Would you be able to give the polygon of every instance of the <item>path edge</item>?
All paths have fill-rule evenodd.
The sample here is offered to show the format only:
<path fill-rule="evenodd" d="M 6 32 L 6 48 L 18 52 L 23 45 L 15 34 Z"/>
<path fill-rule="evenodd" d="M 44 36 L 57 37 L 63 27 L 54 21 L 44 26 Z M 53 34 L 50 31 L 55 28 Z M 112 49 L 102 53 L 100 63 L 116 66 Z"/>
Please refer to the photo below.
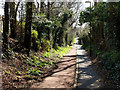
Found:
<path fill-rule="evenodd" d="M 78 60 L 78 46 L 76 49 L 76 65 L 75 76 L 73 88 L 77 88 L 78 76 L 78 63 L 79 65 Z"/>

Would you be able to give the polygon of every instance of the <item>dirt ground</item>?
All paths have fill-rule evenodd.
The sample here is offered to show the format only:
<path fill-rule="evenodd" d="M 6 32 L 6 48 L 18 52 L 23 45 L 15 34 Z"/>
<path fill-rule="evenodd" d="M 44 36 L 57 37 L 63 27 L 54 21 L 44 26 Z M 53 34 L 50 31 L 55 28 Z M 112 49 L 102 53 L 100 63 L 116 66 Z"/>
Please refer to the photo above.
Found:
<path fill-rule="evenodd" d="M 57 63 L 58 68 L 54 70 L 53 71 L 50 76 L 46 77 L 47 78 L 44 78 L 43 82 L 34 83 L 31 87 L 32 88 L 72 88 L 74 83 L 75 76 L 76 60 L 76 47 L 74 47 L 69 51 L 70 52 L 65 55 L 63 56 L 65 57 L 61 58 L 60 62 Z"/>

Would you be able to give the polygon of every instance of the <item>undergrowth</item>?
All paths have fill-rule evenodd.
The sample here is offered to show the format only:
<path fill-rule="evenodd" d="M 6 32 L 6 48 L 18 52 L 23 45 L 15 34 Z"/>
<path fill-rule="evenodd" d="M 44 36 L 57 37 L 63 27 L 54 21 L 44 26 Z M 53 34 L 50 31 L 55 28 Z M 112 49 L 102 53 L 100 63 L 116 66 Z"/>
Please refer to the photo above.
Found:
<path fill-rule="evenodd" d="M 70 50 L 72 48 L 69 46 L 65 47 L 57 47 L 57 50 L 56 50 L 52 48 L 49 52 L 45 52 L 43 53 L 43 57 L 49 58 L 53 56 L 60 58 Z"/>
<path fill-rule="evenodd" d="M 104 66 L 109 72 L 113 80 L 117 81 L 118 83 L 120 80 L 120 51 L 114 50 L 110 50 L 106 52 L 105 52 L 102 57 L 102 63 Z"/>
<path fill-rule="evenodd" d="M 34 80 L 40 80 L 41 82 L 41 78 L 47 76 L 45 75 L 49 74 L 49 72 L 55 68 L 56 68 L 56 62 L 58 62 L 61 57 L 68 52 L 71 48 L 71 47 L 69 46 L 65 47 L 58 47 L 58 49 L 56 49 L 58 50 L 52 49 L 47 52 L 40 53 L 32 52 L 31 53 L 29 57 L 25 54 L 14 52 L 11 50 L 12 53 L 11 54 L 10 60 L 5 59 L 5 57 L 3 57 L 3 65 L 8 65 L 6 66 L 10 68 L 3 68 L 3 74 L 4 72 L 3 78 L 4 84 L 6 86 L 2 86 L 6 88 L 6 87 L 11 88 L 27 88 L 27 86 L 29 87 L 30 82 L 28 81 L 33 80 L 33 83 L 35 82 Z M 28 85 L 24 84 L 27 82 Z"/>

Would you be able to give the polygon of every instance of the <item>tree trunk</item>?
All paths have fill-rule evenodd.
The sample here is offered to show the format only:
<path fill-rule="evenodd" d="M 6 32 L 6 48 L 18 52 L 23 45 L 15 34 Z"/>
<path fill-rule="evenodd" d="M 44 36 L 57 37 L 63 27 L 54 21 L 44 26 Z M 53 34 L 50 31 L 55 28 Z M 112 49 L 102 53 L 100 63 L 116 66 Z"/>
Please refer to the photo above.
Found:
<path fill-rule="evenodd" d="M 48 4 L 47 13 L 47 18 L 49 21 L 50 17 L 50 4 L 49 0 L 48 0 Z M 50 40 L 50 29 L 48 29 L 48 40 Z"/>
<path fill-rule="evenodd" d="M 50 4 L 49 0 L 48 1 L 48 9 L 47 18 L 49 21 L 50 17 Z"/>
<path fill-rule="evenodd" d="M 21 33 L 20 31 L 21 35 L 20 33 L 21 37 L 20 35 L 20 42 L 21 40 L 23 44 L 23 38 L 24 40 L 23 35 L 23 11 L 22 13 L 23 9 L 23 2 L 21 5 Z"/>
<path fill-rule="evenodd" d="M 94 6 L 96 10 L 97 4 L 97 0 L 94 0 Z"/>
<path fill-rule="evenodd" d="M 42 13 L 44 13 L 44 2 L 41 2 L 40 11 Z"/>
<path fill-rule="evenodd" d="M 104 22 L 102 21 L 100 21 L 100 26 L 101 30 L 100 28 L 101 35 L 100 35 L 102 40 L 103 38 L 104 40 Z"/>
<path fill-rule="evenodd" d="M 65 36 L 65 46 L 69 45 L 68 44 L 68 33 L 66 33 Z"/>
<path fill-rule="evenodd" d="M 16 24 L 15 23 L 15 2 L 11 2 L 10 5 L 10 15 L 11 19 L 10 20 L 10 24 L 11 32 L 10 37 L 15 39 L 16 36 L 15 31 Z"/>
<path fill-rule="evenodd" d="M 16 27 L 17 17 L 16 19 L 17 15 L 18 7 L 20 3 L 21 2 L 18 2 L 15 9 L 15 17 L 14 15 L 15 22 L 15 26 L 14 24 L 15 28 L 15 35 L 16 33 Z"/>
<path fill-rule="evenodd" d="M 26 7 L 26 18 L 25 31 L 25 36 L 24 43 L 25 47 L 27 50 L 27 54 L 29 57 L 29 54 L 31 46 L 31 30 L 32 16 L 32 2 L 27 2 Z"/>
<path fill-rule="evenodd" d="M 63 46 L 64 34 L 65 33 L 63 29 L 63 27 L 59 32 L 59 46 Z"/>
<path fill-rule="evenodd" d="M 120 29 L 119 31 L 120 27 L 120 2 L 116 2 L 118 3 L 118 11 L 119 9 L 118 16 L 118 21 L 119 19 L 118 24 L 118 29 L 116 35 L 117 33 L 117 47 L 119 51 L 120 49 L 120 44 L 119 46 L 120 42 Z"/>
<path fill-rule="evenodd" d="M 9 3 L 7 2 L 5 2 L 5 6 L 4 11 L 5 16 L 3 24 L 3 43 L 2 50 L 4 54 L 5 55 L 7 56 L 5 57 L 9 57 L 8 52 L 8 41 L 9 27 L 9 13 L 8 15 L 9 11 Z"/>
<path fill-rule="evenodd" d="M 56 29 L 55 34 L 53 38 L 53 48 L 56 49 L 57 47 L 56 42 L 57 44 L 57 31 Z"/>
<path fill-rule="evenodd" d="M 109 20 L 111 29 L 110 27 L 109 38 L 109 40 L 112 39 L 112 43 L 109 44 L 113 46 L 114 46 L 115 42 L 114 41 L 114 8 L 113 4 L 114 6 L 113 2 L 110 2 L 110 15 Z"/>
<path fill-rule="evenodd" d="M 19 1 L 17 4 L 15 9 L 15 2 L 11 2 L 10 5 L 10 16 L 11 18 L 10 23 L 11 33 L 10 37 L 15 39 L 16 37 L 16 19 L 18 7 L 20 3 Z"/>

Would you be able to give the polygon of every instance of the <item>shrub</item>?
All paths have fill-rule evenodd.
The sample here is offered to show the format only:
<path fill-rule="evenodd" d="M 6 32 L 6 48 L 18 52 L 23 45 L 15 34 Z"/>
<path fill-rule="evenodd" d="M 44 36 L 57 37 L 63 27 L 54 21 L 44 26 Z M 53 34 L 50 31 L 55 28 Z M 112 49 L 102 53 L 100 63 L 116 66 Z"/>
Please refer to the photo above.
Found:
<path fill-rule="evenodd" d="M 21 72 L 20 71 L 16 71 L 16 74 L 21 75 Z"/>
<path fill-rule="evenodd" d="M 113 50 L 109 50 L 111 51 L 106 52 L 103 57 L 102 62 L 104 66 L 109 72 L 112 77 L 112 79 L 117 80 L 115 81 L 119 81 L 120 79 L 120 51 Z"/>
<path fill-rule="evenodd" d="M 40 44 L 38 38 L 38 32 L 36 30 L 32 30 L 31 37 L 32 41 L 31 45 L 32 43 L 31 48 L 32 46 L 33 50 L 37 51 L 39 47 L 37 46 Z"/>
<path fill-rule="evenodd" d="M 41 71 L 37 69 L 33 69 L 35 68 L 31 69 L 27 69 L 29 70 L 25 73 L 28 74 L 35 75 L 36 76 L 40 76 L 42 72 L 43 71 Z"/>
<path fill-rule="evenodd" d="M 49 52 L 44 52 L 43 55 L 44 57 L 49 58 L 53 55 Z"/>
<path fill-rule="evenodd" d="M 42 51 L 50 51 L 50 41 L 45 39 L 46 38 L 42 38 L 41 41 L 41 47 Z"/>

